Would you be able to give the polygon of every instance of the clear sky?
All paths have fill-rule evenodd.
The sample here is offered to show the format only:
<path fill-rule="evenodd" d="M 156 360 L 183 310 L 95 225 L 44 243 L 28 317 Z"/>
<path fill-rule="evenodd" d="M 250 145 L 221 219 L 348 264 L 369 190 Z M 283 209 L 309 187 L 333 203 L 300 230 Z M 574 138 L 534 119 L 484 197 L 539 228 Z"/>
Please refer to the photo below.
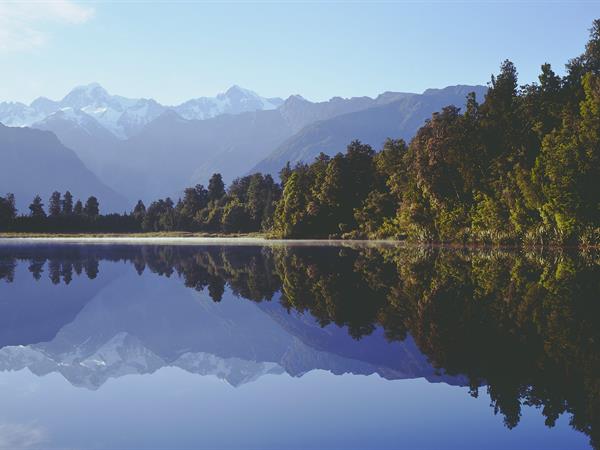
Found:
<path fill-rule="evenodd" d="M 165 104 L 174 104 L 193 97 L 216 94 L 235 84 L 254 90 L 265 96 L 300 94 L 311 100 L 324 100 L 334 96 L 373 96 L 384 91 L 420 92 L 427 88 L 458 84 L 485 84 L 506 57 L 516 63 L 522 84 L 535 80 L 541 64 L 548 61 L 561 73 L 566 61 L 582 52 L 592 20 L 600 17 L 600 2 L 480 1 L 296 2 L 102 1 L 51 0 L 38 2 L 0 0 L 0 100 L 30 101 L 41 94 L 54 99 L 63 97 L 74 86 L 96 81 L 112 93 L 133 97 L 152 97 Z"/>

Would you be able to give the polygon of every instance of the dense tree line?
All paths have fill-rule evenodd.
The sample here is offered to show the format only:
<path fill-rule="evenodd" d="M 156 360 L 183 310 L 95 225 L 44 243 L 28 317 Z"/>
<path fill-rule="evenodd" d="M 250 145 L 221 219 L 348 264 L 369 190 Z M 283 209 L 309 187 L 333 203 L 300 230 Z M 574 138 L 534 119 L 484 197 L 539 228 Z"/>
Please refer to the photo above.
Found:
<path fill-rule="evenodd" d="M 73 204 L 73 195 L 68 191 L 63 195 L 59 192 L 54 192 L 49 199 L 47 208 L 39 195 L 34 198 L 29 207 L 29 214 L 17 215 L 14 196 L 10 194 L 0 198 L 0 230 L 12 231 L 59 232 L 145 232 L 178 231 L 221 233 L 240 233 L 266 231 L 272 229 L 272 221 L 276 204 L 281 194 L 281 187 L 270 175 L 256 174 L 236 179 L 226 190 L 220 174 L 214 174 L 209 181 L 207 188 L 200 184 L 184 190 L 183 197 L 175 203 L 170 197 L 152 202 L 147 208 L 140 199 L 130 213 L 101 215 L 98 198 L 91 196 L 84 204 L 79 200 Z"/>
<path fill-rule="evenodd" d="M 74 201 L 73 195 L 67 190 L 64 195 L 59 192 L 53 192 L 49 199 L 47 209 L 40 195 L 35 196 L 29 206 L 29 214 L 17 215 L 14 196 L 10 193 L 5 197 L 0 197 L 0 230 L 9 231 L 56 232 L 84 232 L 107 231 L 122 232 L 133 231 L 137 230 L 137 224 L 132 214 L 113 214 L 101 215 L 99 202 L 96 197 L 90 196 L 84 203 L 80 200 Z"/>
<path fill-rule="evenodd" d="M 424 242 L 463 242 L 510 243 L 530 245 L 600 244 L 600 53 L 600 19 L 594 21 L 584 53 L 568 62 L 565 76 L 558 76 L 547 63 L 542 66 L 538 83 L 518 86 L 517 70 L 512 62 L 505 60 L 498 75 L 492 77 L 487 94 L 481 103 L 470 93 L 464 112 L 453 106 L 446 106 L 423 125 L 409 144 L 401 140 L 388 140 L 379 152 L 358 141 L 351 142 L 346 152 L 330 157 L 322 153 L 312 164 L 287 165 L 280 173 L 281 185 L 268 175 L 256 174 L 237 179 L 226 189 L 220 175 L 215 173 L 207 184 L 188 188 L 177 202 L 167 198 L 152 202 L 147 208 L 140 200 L 131 214 L 99 216 L 96 205 L 72 204 L 72 197 L 55 193 L 50 198 L 47 216 L 39 197 L 30 205 L 31 215 L 17 217 L 12 195 L 0 199 L 0 229 L 52 231 L 61 230 L 134 231 L 200 231 L 216 233 L 265 232 L 284 238 L 383 238 L 406 239 Z"/>
<path fill-rule="evenodd" d="M 172 231 L 177 230 L 222 233 L 233 233 L 266 231 L 271 228 L 274 209 L 282 190 L 271 176 L 257 173 L 237 179 L 226 189 L 220 174 L 215 174 L 210 178 L 207 189 L 201 184 L 185 189 L 183 196 L 176 204 L 169 198 L 159 200 L 152 203 L 146 209 L 142 202 L 138 202 L 133 212 L 134 216 L 139 219 L 142 231 Z"/>
<path fill-rule="evenodd" d="M 344 155 L 340 154 L 330 158 L 322 154 L 313 164 L 284 169 L 282 176 L 285 184 L 274 221 L 276 234 L 283 237 L 308 236 L 326 237 L 405 238 L 421 241 L 442 241 L 544 244 L 598 243 L 600 239 L 600 66 L 600 20 L 595 20 L 584 53 L 567 64 L 564 78 L 555 74 L 549 64 L 543 64 L 538 83 L 519 87 L 516 67 L 509 61 L 504 62 L 498 75 L 493 78 L 482 104 L 472 94 L 468 96 L 464 112 L 451 105 L 436 113 L 417 133 L 409 145 L 401 141 L 388 141 L 378 154 L 368 146 L 353 141 Z"/>

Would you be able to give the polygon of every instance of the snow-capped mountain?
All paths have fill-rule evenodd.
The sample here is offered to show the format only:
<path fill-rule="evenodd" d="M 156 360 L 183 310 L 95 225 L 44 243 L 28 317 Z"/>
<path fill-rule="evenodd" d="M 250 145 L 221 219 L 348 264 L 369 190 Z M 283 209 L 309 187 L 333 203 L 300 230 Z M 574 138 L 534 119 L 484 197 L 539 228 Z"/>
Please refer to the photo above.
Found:
<path fill-rule="evenodd" d="M 224 93 L 219 94 L 215 97 L 202 97 L 188 101 L 180 105 L 173 108 L 181 117 L 190 120 L 201 120 L 211 118 L 223 114 L 237 114 L 260 110 L 270 110 L 275 109 L 283 103 L 283 100 L 279 98 L 273 98 L 269 99 L 261 97 L 254 92 L 234 85 Z"/>
<path fill-rule="evenodd" d="M 94 120 L 101 126 L 120 139 L 125 139 L 135 134 L 166 111 L 174 110 L 182 117 L 189 120 L 202 120 L 224 114 L 238 114 L 244 112 L 275 109 L 284 102 L 280 98 L 265 99 L 252 91 L 235 86 L 215 97 L 202 97 L 190 100 L 176 106 L 165 106 L 152 99 L 133 99 L 110 94 L 97 83 L 76 87 L 60 101 L 54 101 L 41 96 L 29 105 L 17 102 L 0 102 L 0 123 L 9 126 L 30 126 L 45 128 L 45 122 L 53 115 L 61 111 L 69 111 L 60 118 L 79 124 L 82 112 Z"/>
<path fill-rule="evenodd" d="M 60 121 L 71 123 L 73 126 L 77 126 L 84 130 L 90 134 L 94 134 L 103 129 L 94 118 L 82 110 L 69 107 L 64 107 L 50 114 L 42 121 L 35 123 L 38 124 L 48 124 Z M 34 126 L 34 128 L 43 128 L 40 126 Z"/>
<path fill-rule="evenodd" d="M 282 374 L 286 370 L 275 362 L 260 362 L 233 357 L 225 358 L 208 353 L 198 352 L 186 352 L 173 361 L 169 361 L 146 347 L 139 339 L 122 331 L 111 338 L 91 354 L 86 354 L 76 351 L 70 353 L 56 354 L 46 351 L 43 345 L 19 346 L 10 346 L 0 349 L 0 371 L 13 370 L 20 370 L 26 367 L 36 374 L 41 376 L 54 372 L 61 373 L 73 386 L 96 390 L 109 379 L 132 374 L 151 374 L 166 366 L 178 367 L 189 372 L 205 376 L 212 375 L 224 380 L 232 386 L 239 386 L 256 380 L 265 374 Z"/>
<path fill-rule="evenodd" d="M 19 102 L 2 102 L 0 105 L 0 121 L 3 125 L 12 127 L 29 126 L 42 119 L 47 115 L 33 106 L 29 106 Z"/>

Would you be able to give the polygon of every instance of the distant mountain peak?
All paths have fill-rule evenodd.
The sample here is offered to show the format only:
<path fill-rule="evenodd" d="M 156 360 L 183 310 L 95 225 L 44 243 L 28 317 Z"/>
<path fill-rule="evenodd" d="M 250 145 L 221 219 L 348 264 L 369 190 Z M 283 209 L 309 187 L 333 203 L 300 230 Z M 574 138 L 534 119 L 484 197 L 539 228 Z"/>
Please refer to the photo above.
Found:
<path fill-rule="evenodd" d="M 80 109 L 92 105 L 107 104 L 112 102 L 112 99 L 108 92 L 98 83 L 91 83 L 86 85 L 78 86 L 73 89 L 64 97 L 60 103 L 60 107 L 70 107 Z"/>
<path fill-rule="evenodd" d="M 42 96 L 37 98 L 31 102 L 30 106 L 36 108 L 43 108 L 48 106 L 52 106 L 56 104 L 56 102 L 45 97 Z"/>
<path fill-rule="evenodd" d="M 72 89 L 68 95 L 74 93 L 84 93 L 88 95 L 97 95 L 99 94 L 105 96 L 109 95 L 107 91 L 100 84 L 96 82 L 91 83 L 77 86 Z"/>
<path fill-rule="evenodd" d="M 225 94 L 230 95 L 235 93 L 239 93 L 257 95 L 256 93 L 250 90 L 243 88 L 237 84 L 233 84 L 225 93 Z"/>
<path fill-rule="evenodd" d="M 298 94 L 293 94 L 295 95 L 291 95 L 285 100 L 284 105 L 294 104 L 305 103 L 311 103 L 302 96 Z"/>
<path fill-rule="evenodd" d="M 107 91 L 97 82 L 93 82 L 86 84 L 77 86 L 71 90 L 74 91 L 85 91 L 89 92 L 94 91 L 99 89 L 105 92 Z"/>
<path fill-rule="evenodd" d="M 239 101 L 247 98 L 252 99 L 261 100 L 260 96 L 255 92 L 248 89 L 243 88 L 238 85 L 232 85 L 226 92 L 222 94 L 218 94 L 216 98 L 226 98 L 235 101 Z"/>
<path fill-rule="evenodd" d="M 126 139 L 134 135 L 167 110 L 176 111 L 178 120 L 204 120 L 224 114 L 237 114 L 262 110 L 272 110 L 278 108 L 284 101 L 279 98 L 265 98 L 250 90 L 235 84 L 226 91 L 214 97 L 202 97 L 189 100 L 176 106 L 165 106 L 150 98 L 130 98 L 110 94 L 98 81 L 77 86 L 60 100 L 56 101 L 43 97 L 36 98 L 30 105 L 16 102 L 0 102 L 0 122 L 6 125 L 20 127 L 43 123 L 55 113 L 66 108 L 72 108 L 71 122 L 75 122 L 75 110 L 79 110 L 96 120 L 98 126 L 120 139 Z"/>

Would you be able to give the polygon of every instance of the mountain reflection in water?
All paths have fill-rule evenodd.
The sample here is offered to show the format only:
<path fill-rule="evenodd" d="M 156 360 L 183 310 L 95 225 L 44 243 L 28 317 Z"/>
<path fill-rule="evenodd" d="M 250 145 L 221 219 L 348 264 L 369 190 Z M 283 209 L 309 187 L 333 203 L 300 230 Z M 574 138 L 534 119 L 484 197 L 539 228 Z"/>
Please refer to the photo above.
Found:
<path fill-rule="evenodd" d="M 593 448 L 600 448 L 600 303 L 600 259 L 594 254 L 540 253 L 356 246 L 217 246 L 0 244 L 0 371 L 27 369 L 40 376 L 57 371 L 75 386 L 96 390 L 109 379 L 129 374 L 153 373 L 164 367 L 177 367 L 193 374 L 214 375 L 237 387 L 266 375 L 286 373 L 296 378 L 320 368 L 335 374 L 377 374 L 385 379 L 424 378 L 431 382 L 468 386 L 472 397 L 484 389 L 495 413 L 500 414 L 507 428 L 518 426 L 524 405 L 538 407 L 551 428 L 562 414 L 569 416 L 571 427 L 588 435 Z"/>

